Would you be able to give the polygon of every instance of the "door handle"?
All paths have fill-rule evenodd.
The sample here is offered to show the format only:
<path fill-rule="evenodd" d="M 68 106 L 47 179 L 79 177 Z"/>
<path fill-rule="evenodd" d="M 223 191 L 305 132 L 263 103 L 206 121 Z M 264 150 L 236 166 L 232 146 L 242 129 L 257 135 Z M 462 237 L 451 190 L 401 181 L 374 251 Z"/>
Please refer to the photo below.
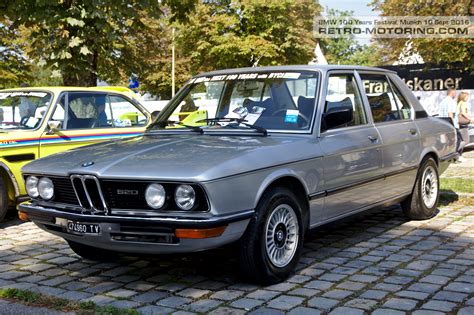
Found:
<path fill-rule="evenodd" d="M 368 136 L 368 139 L 373 143 L 374 143 L 378 141 L 378 137 L 376 136 Z"/>
<path fill-rule="evenodd" d="M 417 133 L 417 129 L 415 128 L 410 128 L 409 131 L 412 135 L 416 135 Z"/>

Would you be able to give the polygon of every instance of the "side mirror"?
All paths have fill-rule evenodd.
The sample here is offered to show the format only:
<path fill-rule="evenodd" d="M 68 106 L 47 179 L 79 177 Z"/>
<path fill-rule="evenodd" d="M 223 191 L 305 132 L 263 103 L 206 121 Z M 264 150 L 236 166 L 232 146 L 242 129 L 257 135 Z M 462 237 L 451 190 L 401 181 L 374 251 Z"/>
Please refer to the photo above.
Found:
<path fill-rule="evenodd" d="M 323 114 L 322 121 L 322 131 L 324 131 L 336 128 L 352 122 L 353 118 L 353 111 L 350 109 L 345 108 L 347 109 L 342 109 L 336 110 Z"/>
<path fill-rule="evenodd" d="M 59 130 L 61 126 L 61 122 L 60 121 L 51 120 L 49 121 L 48 122 L 49 133 L 53 133 Z"/>

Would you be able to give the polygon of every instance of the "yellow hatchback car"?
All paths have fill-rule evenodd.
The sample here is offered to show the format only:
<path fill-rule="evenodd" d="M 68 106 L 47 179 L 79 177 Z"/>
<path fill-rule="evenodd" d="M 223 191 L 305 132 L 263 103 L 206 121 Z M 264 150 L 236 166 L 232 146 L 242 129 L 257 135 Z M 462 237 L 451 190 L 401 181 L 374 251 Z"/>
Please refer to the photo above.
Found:
<path fill-rule="evenodd" d="M 94 87 L 90 88 L 68 87 L 38 87 L 0 90 L 0 221 L 4 218 L 9 207 L 13 207 L 20 201 L 26 198 L 26 192 L 20 170 L 23 165 L 35 159 L 81 146 L 92 144 L 102 141 L 139 135 L 143 133 L 152 118 L 147 110 L 135 99 L 134 92 L 126 88 L 120 87 Z"/>

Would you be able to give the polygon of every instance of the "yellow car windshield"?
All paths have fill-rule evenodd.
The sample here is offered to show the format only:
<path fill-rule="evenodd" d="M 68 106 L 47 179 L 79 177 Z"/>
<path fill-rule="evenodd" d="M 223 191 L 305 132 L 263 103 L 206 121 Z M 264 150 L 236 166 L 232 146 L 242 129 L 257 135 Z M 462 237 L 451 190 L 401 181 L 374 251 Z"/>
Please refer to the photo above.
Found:
<path fill-rule="evenodd" d="M 4 130 L 13 129 L 36 129 L 40 124 L 45 114 L 52 99 L 52 95 L 46 92 L 30 91 L 20 91 L 0 92 L 0 128 Z"/>

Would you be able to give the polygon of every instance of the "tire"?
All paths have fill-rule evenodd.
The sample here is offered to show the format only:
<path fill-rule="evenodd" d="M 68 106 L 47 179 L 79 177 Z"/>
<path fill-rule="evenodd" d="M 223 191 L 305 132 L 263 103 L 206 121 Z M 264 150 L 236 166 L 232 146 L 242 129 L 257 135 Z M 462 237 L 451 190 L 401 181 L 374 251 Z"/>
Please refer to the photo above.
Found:
<path fill-rule="evenodd" d="M 401 204 L 402 209 L 406 217 L 412 220 L 423 220 L 431 218 L 435 216 L 437 212 L 437 207 L 439 199 L 439 176 L 436 162 L 431 157 L 423 160 L 419 169 L 412 194 L 405 200 Z"/>
<path fill-rule="evenodd" d="M 75 253 L 83 258 L 90 260 L 97 261 L 110 261 L 115 260 L 118 256 L 117 252 L 107 250 L 86 245 L 78 243 L 73 241 L 67 240 L 68 244 L 73 251 Z"/>
<path fill-rule="evenodd" d="M 8 200 L 8 196 L 7 187 L 2 177 L 0 177 L 0 223 L 4 219 L 8 211 L 9 207 Z"/>
<path fill-rule="evenodd" d="M 289 277 L 294 271 L 301 255 L 304 237 L 304 228 L 302 218 L 302 207 L 296 196 L 290 190 L 280 187 L 275 187 L 264 193 L 256 209 L 256 214 L 251 220 L 240 242 L 240 267 L 242 275 L 252 282 L 265 285 L 278 283 Z"/>

